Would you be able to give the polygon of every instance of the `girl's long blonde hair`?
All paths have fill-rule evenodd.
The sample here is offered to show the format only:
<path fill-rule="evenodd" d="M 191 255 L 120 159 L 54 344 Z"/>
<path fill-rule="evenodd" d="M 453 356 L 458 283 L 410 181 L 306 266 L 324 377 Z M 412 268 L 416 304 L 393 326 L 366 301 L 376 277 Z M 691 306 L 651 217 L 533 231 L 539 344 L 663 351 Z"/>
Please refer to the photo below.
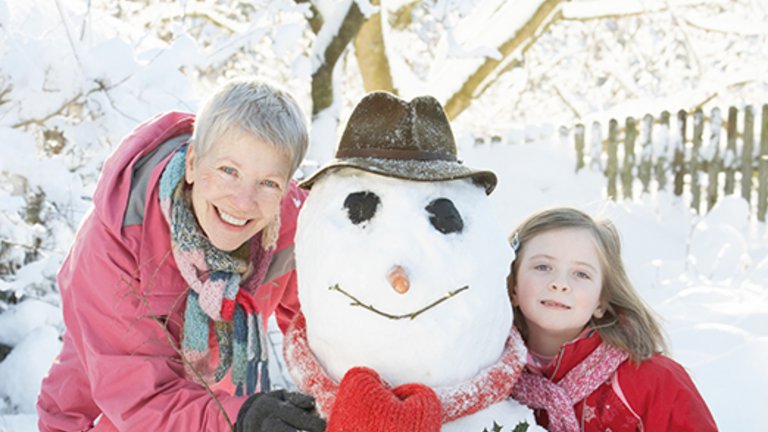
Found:
<path fill-rule="evenodd" d="M 517 274 L 526 243 L 541 233 L 556 229 L 571 228 L 584 229 L 591 233 L 601 262 L 603 277 L 600 302 L 606 313 L 600 318 L 592 318 L 588 325 L 592 329 L 599 332 L 604 341 L 626 351 L 635 362 L 639 363 L 649 358 L 655 353 L 663 353 L 667 351 L 666 343 L 659 324 L 653 313 L 640 297 L 628 278 L 621 257 L 621 248 L 620 235 L 612 222 L 606 219 L 597 221 L 585 213 L 573 208 L 554 208 L 534 214 L 524 221 L 510 237 L 510 242 L 516 249 L 517 257 L 512 263 L 507 282 L 510 298 L 515 287 Z M 521 333 L 527 340 L 527 324 L 520 308 L 514 306 L 514 322 Z"/>

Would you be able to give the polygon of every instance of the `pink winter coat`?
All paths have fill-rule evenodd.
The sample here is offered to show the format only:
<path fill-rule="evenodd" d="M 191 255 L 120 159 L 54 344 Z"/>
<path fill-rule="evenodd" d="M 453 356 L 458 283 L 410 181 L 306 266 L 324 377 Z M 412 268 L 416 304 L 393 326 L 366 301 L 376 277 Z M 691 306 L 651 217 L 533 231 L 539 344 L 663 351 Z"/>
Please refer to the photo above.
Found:
<path fill-rule="evenodd" d="M 184 368 L 174 347 L 178 347 L 188 284 L 182 279 L 171 253 L 168 225 L 161 211 L 158 196 L 159 178 L 171 155 L 192 132 L 194 115 L 172 112 L 160 115 L 137 127 L 121 144 L 105 164 L 94 197 L 94 209 L 82 223 L 72 247 L 58 274 L 66 330 L 62 350 L 42 384 L 37 406 L 40 431 L 114 430 L 151 432 L 168 431 L 229 431 L 222 410 L 204 388 L 185 377 Z M 293 242 L 297 213 L 307 194 L 292 183 L 281 205 L 281 228 L 276 251 L 263 286 L 249 279 L 244 282 L 257 301 L 260 316 L 265 320 L 274 312 L 283 332 L 299 308 L 292 257 Z M 216 386 L 213 392 L 233 424 L 244 398 L 234 396 L 227 386 Z"/>

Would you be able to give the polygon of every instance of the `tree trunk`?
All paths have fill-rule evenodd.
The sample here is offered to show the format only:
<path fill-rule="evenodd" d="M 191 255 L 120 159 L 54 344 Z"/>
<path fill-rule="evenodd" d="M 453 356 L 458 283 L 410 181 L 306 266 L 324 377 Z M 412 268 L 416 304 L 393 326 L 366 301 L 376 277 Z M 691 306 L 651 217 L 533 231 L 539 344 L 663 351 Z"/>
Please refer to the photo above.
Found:
<path fill-rule="evenodd" d="M 363 23 L 354 41 L 356 57 L 366 92 L 378 90 L 384 90 L 397 94 L 394 84 L 386 51 L 382 30 L 382 15 L 379 11 Z M 370 3 L 375 6 L 380 6 L 380 0 L 371 0 Z"/>
<path fill-rule="evenodd" d="M 313 116 L 321 112 L 332 105 L 333 101 L 333 82 L 332 80 L 333 70 L 338 60 L 350 42 L 355 37 L 364 21 L 364 17 L 361 12 L 356 2 L 353 1 L 338 31 L 326 48 L 323 55 L 323 63 L 312 75 L 312 110 Z"/>

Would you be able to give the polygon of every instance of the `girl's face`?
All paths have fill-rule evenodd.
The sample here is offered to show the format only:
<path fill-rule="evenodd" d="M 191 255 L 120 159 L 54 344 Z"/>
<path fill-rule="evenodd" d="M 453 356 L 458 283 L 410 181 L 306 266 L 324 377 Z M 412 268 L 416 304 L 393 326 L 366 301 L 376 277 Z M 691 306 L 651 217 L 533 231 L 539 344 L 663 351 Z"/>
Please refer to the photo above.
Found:
<path fill-rule="evenodd" d="M 576 338 L 592 317 L 600 317 L 604 314 L 600 302 L 602 282 L 602 271 L 597 250 L 591 233 L 585 229 L 575 228 L 564 228 L 547 231 L 537 235 L 523 245 L 516 281 L 512 296 L 513 304 L 520 307 L 528 328 L 528 344 L 533 351 L 541 355 L 554 356 L 562 344 Z"/>
<path fill-rule="evenodd" d="M 214 246 L 224 251 L 233 251 L 250 239 L 274 219 L 279 210 L 281 200 L 288 187 L 290 176 L 290 163 L 288 157 L 269 143 L 237 128 L 232 128 L 218 139 L 204 155 L 196 155 L 191 145 L 188 150 L 186 164 L 186 181 L 192 184 L 192 205 L 199 225 Z"/>

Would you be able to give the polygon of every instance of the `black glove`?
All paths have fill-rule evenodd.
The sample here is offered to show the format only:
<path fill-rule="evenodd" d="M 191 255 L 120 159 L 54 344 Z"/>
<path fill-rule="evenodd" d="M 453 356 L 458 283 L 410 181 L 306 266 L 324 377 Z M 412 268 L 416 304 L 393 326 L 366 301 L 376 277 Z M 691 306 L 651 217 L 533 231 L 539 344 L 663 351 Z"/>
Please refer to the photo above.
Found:
<path fill-rule="evenodd" d="M 296 432 L 300 431 L 317 432 L 324 432 L 326 428 L 326 423 L 317 413 L 314 409 L 314 398 L 305 394 L 280 389 L 265 393 L 257 393 L 248 398 L 239 410 L 235 427 L 236 432 Z"/>

